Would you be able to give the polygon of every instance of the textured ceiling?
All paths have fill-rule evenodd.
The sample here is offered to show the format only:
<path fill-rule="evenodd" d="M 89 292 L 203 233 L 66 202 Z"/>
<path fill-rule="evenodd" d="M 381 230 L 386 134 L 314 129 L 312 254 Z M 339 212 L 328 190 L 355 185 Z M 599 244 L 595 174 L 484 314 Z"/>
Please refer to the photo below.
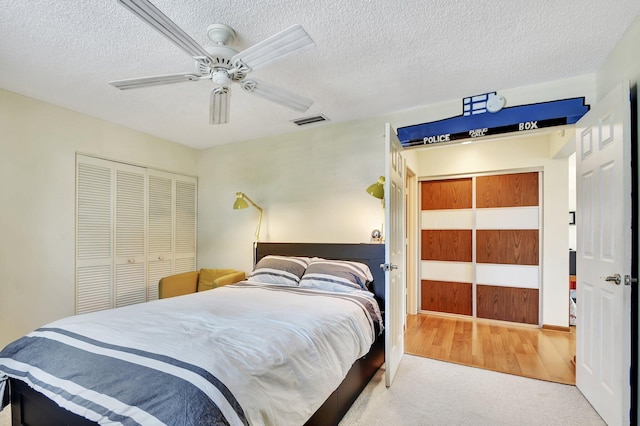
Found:
<path fill-rule="evenodd" d="M 237 84 L 232 87 L 231 119 L 226 125 L 208 125 L 210 80 L 120 91 L 106 83 L 112 80 L 194 71 L 194 60 L 113 0 L 0 0 L 0 88 L 12 91 L 189 146 L 201 148 L 298 130 L 289 120 L 324 113 L 333 123 L 348 121 L 495 90 L 500 90 L 596 72 L 626 29 L 640 13 L 638 0 L 535 0 L 531 1 L 497 0 L 403 0 L 335 1 L 317 0 L 151 0 L 154 4 L 195 40 L 205 46 L 211 44 L 205 33 L 210 23 L 224 23 L 234 28 L 238 36 L 232 46 L 240 51 L 296 23 L 301 24 L 315 41 L 315 48 L 254 71 L 250 75 L 315 101 L 306 113 L 295 112 L 245 92 Z"/>

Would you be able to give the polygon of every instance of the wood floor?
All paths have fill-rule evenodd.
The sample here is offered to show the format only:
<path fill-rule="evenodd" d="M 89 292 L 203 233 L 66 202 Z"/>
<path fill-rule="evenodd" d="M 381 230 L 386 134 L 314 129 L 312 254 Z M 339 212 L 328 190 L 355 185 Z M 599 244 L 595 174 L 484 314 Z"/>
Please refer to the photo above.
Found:
<path fill-rule="evenodd" d="M 566 384 L 575 385 L 575 366 L 573 362 L 575 351 L 575 327 L 571 327 L 572 332 L 545 330 L 528 326 L 510 325 L 506 323 L 477 319 L 470 319 L 430 314 L 407 315 L 407 328 L 405 334 L 405 353 L 517 375 Z"/>

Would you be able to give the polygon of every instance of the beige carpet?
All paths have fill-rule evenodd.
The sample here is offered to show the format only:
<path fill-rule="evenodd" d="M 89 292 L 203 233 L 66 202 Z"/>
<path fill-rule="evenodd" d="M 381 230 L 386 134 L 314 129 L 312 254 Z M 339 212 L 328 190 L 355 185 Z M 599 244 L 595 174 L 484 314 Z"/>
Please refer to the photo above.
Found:
<path fill-rule="evenodd" d="M 0 412 L 0 426 L 10 426 L 11 424 L 10 413 L 10 409 L 9 407 L 5 407 L 5 409 Z"/>
<path fill-rule="evenodd" d="M 407 426 L 454 425 L 493 426 L 505 425 L 534 426 L 605 425 L 602 420 L 575 387 L 499 373 L 409 355 L 405 355 L 392 387 L 387 389 L 384 383 L 384 369 L 380 369 L 341 422 L 339 426 L 381 425 Z M 10 426 L 9 411 L 7 407 L 0 415 L 0 426 Z"/>
<path fill-rule="evenodd" d="M 526 426 L 552 425 L 565 426 L 576 425 L 585 426 L 605 424 L 576 387 L 521 377 L 409 355 L 404 356 L 393 384 L 388 390 L 384 383 L 384 369 L 380 369 L 351 408 L 339 426 L 380 425 L 411 426 L 446 425 L 466 425 L 483 426 L 513 425 Z"/>

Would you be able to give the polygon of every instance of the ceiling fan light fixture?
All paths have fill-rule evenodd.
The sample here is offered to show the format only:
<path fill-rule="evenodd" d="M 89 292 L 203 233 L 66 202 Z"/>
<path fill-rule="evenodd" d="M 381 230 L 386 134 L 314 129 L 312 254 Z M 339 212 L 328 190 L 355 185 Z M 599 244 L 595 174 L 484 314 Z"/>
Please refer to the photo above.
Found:
<path fill-rule="evenodd" d="M 229 119 L 230 107 L 230 93 L 228 87 L 217 87 L 211 92 L 210 99 L 210 119 L 209 121 L 211 125 L 227 123 Z"/>
<path fill-rule="evenodd" d="M 113 81 L 109 83 L 121 90 L 207 79 L 211 80 L 215 86 L 210 95 L 209 120 L 210 124 L 223 124 L 228 122 L 230 107 L 230 87 L 233 82 L 243 83 L 247 75 L 252 69 L 267 65 L 296 53 L 312 48 L 315 44 L 306 31 L 299 25 L 294 25 L 240 52 L 225 44 L 236 39 L 236 31 L 224 24 L 212 24 L 207 27 L 207 35 L 214 44 L 205 48 L 201 46 L 158 9 L 148 0 L 116 0 L 124 7 L 167 38 L 178 47 L 194 58 L 196 73 L 187 73 L 155 76 Z M 268 84 L 252 81 L 242 87 L 247 91 L 294 110 L 305 112 L 314 101 Z"/>
<path fill-rule="evenodd" d="M 213 72 L 212 72 L 211 76 L 212 82 L 218 86 L 227 86 L 231 83 L 231 79 L 228 72 L 224 70 L 217 70 Z"/>

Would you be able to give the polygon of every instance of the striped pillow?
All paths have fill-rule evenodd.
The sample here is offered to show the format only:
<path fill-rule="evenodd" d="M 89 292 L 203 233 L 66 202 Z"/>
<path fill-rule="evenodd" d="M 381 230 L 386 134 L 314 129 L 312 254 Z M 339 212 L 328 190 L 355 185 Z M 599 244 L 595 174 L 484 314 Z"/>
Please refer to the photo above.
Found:
<path fill-rule="evenodd" d="M 309 263 L 310 259 L 306 257 L 294 257 L 269 255 L 260 259 L 249 276 L 247 280 L 267 284 L 274 284 L 288 286 L 297 286 Z"/>
<path fill-rule="evenodd" d="M 310 263 L 301 279 L 299 287 L 316 288 L 329 291 L 343 291 L 368 290 L 367 284 L 373 281 L 372 275 L 368 266 L 362 263 L 353 261 L 331 260 L 317 258 L 313 258 Z"/>

